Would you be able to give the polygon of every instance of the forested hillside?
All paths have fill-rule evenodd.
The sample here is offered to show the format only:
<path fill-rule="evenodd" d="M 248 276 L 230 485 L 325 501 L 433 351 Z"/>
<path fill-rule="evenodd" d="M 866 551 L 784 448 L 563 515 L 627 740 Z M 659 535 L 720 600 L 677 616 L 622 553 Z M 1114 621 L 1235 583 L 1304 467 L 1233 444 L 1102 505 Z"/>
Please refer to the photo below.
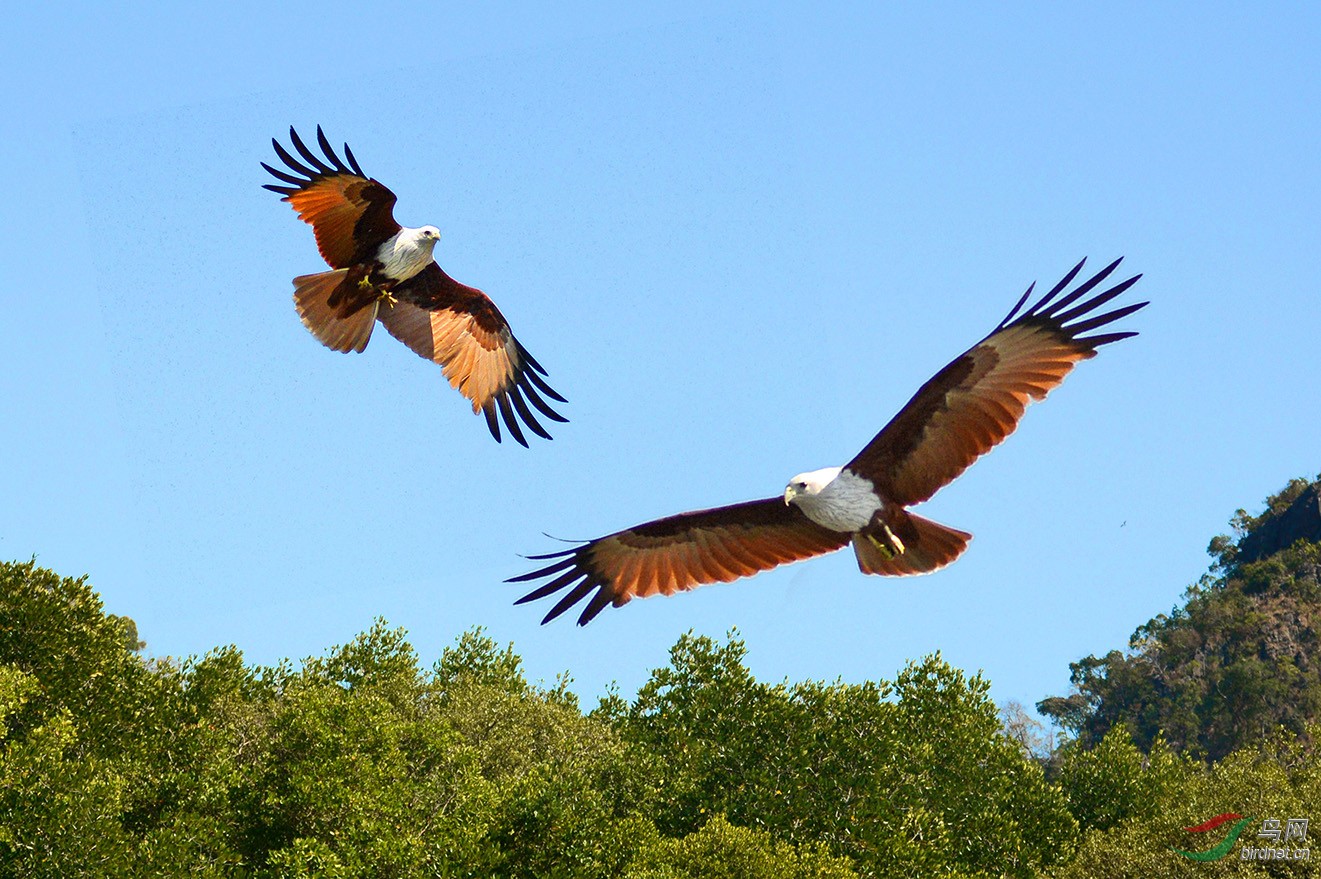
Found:
<path fill-rule="evenodd" d="M 1211 541 L 1212 572 L 1187 589 L 1185 604 L 1136 628 L 1126 653 L 1115 650 L 1103 657 L 1089 656 L 1071 665 L 1074 694 L 1043 700 L 1037 707 L 1089 746 L 1118 725 L 1130 731 L 1142 748 L 1149 748 L 1160 735 L 1175 749 L 1217 761 L 1238 748 L 1258 743 L 1278 727 L 1300 736 L 1321 718 L 1321 483 L 1296 480 L 1266 500 L 1264 512 L 1254 517 L 1240 509 L 1231 522 L 1235 535 L 1220 535 Z"/>
<path fill-rule="evenodd" d="M 1315 485 L 1300 480 L 1269 500 L 1264 514 L 1234 518 L 1237 537 L 1213 540 L 1213 573 L 1189 590 L 1186 606 L 1141 627 L 1128 651 L 1075 664 L 1076 694 L 1042 703 L 1070 735 L 1048 759 L 1032 753 L 1003 729 L 985 680 L 953 668 L 937 654 L 913 661 L 888 682 L 757 682 L 746 668 L 742 641 L 683 636 L 636 695 L 611 694 L 585 709 L 561 681 L 547 688 L 526 681 L 517 652 L 472 630 L 430 664 L 417 655 L 403 633 L 381 620 L 352 642 L 300 663 L 254 667 L 232 646 L 181 662 L 149 656 L 130 619 L 107 614 L 91 585 L 26 563 L 0 564 L 0 877 L 126 876 L 379 877 L 466 876 L 606 877 L 1095 876 L 1318 875 L 1313 865 L 1191 861 L 1170 849 L 1190 846 L 1185 828 L 1224 813 L 1321 821 L 1321 762 L 1316 751 L 1320 542 L 1292 531 Z"/>

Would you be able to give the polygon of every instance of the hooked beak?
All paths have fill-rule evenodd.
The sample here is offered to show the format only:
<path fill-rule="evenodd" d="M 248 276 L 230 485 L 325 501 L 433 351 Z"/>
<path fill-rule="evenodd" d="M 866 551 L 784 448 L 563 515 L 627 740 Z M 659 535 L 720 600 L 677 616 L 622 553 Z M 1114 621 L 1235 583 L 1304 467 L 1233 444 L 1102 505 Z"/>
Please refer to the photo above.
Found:
<path fill-rule="evenodd" d="M 798 494 L 793 484 L 786 487 L 784 494 L 784 501 L 786 505 L 790 504 L 793 498 Z"/>

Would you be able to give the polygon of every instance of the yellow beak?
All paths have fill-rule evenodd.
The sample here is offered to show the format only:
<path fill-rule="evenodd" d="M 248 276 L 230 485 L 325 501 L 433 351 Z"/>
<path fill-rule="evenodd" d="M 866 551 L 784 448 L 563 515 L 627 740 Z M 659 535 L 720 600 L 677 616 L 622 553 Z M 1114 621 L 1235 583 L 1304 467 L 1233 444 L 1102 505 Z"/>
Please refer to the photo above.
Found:
<path fill-rule="evenodd" d="M 797 493 L 793 485 L 791 485 L 786 487 L 784 495 L 784 500 L 786 505 L 790 504 L 791 500 L 795 497 Z"/>

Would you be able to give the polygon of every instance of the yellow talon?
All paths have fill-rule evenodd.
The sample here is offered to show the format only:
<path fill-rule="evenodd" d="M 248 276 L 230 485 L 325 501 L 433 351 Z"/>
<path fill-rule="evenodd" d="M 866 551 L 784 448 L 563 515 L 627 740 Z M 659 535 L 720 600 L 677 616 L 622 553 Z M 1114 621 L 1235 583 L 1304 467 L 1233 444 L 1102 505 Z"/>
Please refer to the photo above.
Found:
<path fill-rule="evenodd" d="M 359 289 L 364 290 L 370 290 L 374 286 L 368 278 L 364 277 L 358 281 L 358 285 Z"/>
<path fill-rule="evenodd" d="M 393 308 L 397 303 L 397 299 L 390 291 L 386 290 L 381 292 L 379 298 L 382 303 L 389 307 Z"/>
<path fill-rule="evenodd" d="M 887 526 L 885 526 L 885 531 L 893 546 L 896 555 L 904 553 L 906 548 L 901 539 Z"/>
<path fill-rule="evenodd" d="M 890 560 L 894 558 L 894 553 L 891 548 L 883 543 L 874 535 L 867 533 L 866 537 L 882 554 L 886 560 Z"/>
<path fill-rule="evenodd" d="M 882 552 L 886 560 L 891 560 L 896 556 L 905 552 L 905 547 L 903 543 L 888 526 L 882 523 L 885 536 L 889 542 L 883 542 L 877 537 L 870 533 L 866 534 L 867 538 L 876 548 Z"/>

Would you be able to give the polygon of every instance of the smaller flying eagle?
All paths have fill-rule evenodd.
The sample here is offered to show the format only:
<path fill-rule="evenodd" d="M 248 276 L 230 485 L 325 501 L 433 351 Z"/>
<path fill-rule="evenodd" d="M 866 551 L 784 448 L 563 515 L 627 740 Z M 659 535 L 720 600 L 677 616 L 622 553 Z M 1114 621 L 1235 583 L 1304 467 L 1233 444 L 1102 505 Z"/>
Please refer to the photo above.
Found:
<path fill-rule="evenodd" d="M 1036 285 L 1030 286 L 1004 320 L 987 336 L 933 376 L 850 463 L 795 475 L 781 496 L 663 518 L 592 540 L 565 551 L 529 557 L 551 564 L 506 582 L 548 581 L 518 600 L 517 605 L 568 590 L 543 618 L 543 625 L 591 595 L 577 622 L 585 626 L 607 605 L 622 606 L 634 598 L 685 591 L 702 585 L 733 580 L 852 545 L 862 573 L 893 576 L 927 574 L 948 565 L 964 552 L 972 535 L 913 514 L 905 508 L 926 501 L 1014 431 L 1029 402 L 1043 399 L 1080 361 L 1094 357 L 1099 347 L 1136 335 L 1135 331 L 1084 335 L 1145 307 L 1146 301 L 1097 314 L 1098 309 L 1132 287 L 1140 274 L 1080 302 L 1117 268 L 1118 259 L 1065 295 L 1060 295 L 1082 269 L 1084 260 L 1025 312 L 1019 313 Z"/>
<path fill-rule="evenodd" d="M 362 352 L 378 319 L 392 335 L 419 355 L 440 365 L 451 385 L 471 401 L 474 412 L 483 412 L 490 434 L 499 442 L 502 436 L 497 412 L 515 441 L 527 447 L 522 427 L 548 440 L 552 438 L 533 413 L 533 408 L 552 421 L 567 422 L 540 395 L 567 402 L 545 382 L 546 372 L 517 340 L 497 307 L 482 291 L 451 279 L 432 258 L 441 233 L 435 226 L 403 227 L 392 217 L 397 195 L 362 171 L 346 143 L 342 162 L 318 125 L 316 138 L 324 156 L 314 154 L 291 127 L 290 140 L 303 161 L 298 160 L 273 138 L 275 152 L 293 174 L 262 163 L 262 167 L 286 185 L 264 185 L 284 198 L 313 230 L 320 253 L 333 270 L 294 278 L 294 302 L 304 324 L 323 345 L 340 352 Z"/>

